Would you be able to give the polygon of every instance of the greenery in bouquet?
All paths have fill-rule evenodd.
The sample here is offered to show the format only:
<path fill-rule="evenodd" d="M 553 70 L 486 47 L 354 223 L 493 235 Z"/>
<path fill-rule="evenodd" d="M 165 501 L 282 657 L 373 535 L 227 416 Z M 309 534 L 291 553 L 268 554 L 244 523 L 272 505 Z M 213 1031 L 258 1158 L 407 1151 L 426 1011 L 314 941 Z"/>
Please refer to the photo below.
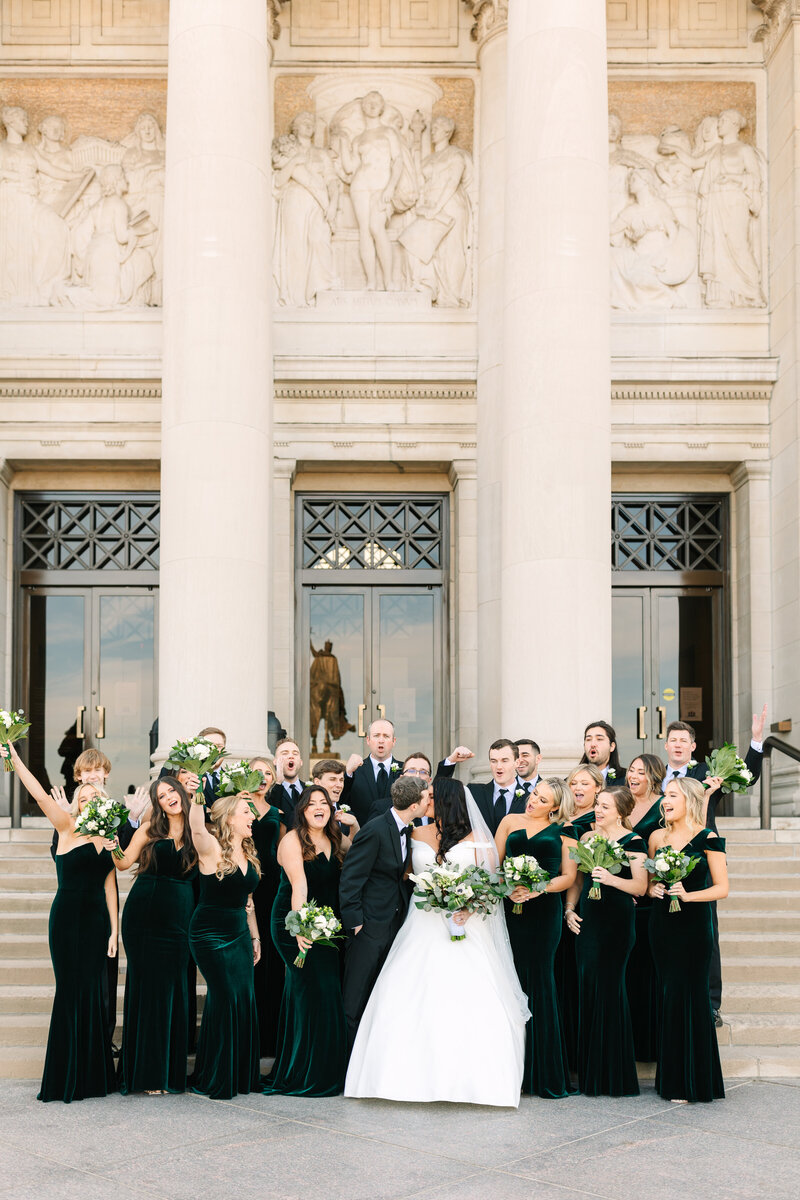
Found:
<path fill-rule="evenodd" d="M 535 857 L 531 855 L 506 856 L 503 865 L 503 872 L 505 880 L 513 888 L 521 886 L 532 892 L 545 892 L 547 883 L 550 879 L 550 874 L 542 868 Z M 513 914 L 522 914 L 523 904 L 514 902 L 512 910 Z"/>
<path fill-rule="evenodd" d="M 243 792 L 251 793 L 261 787 L 265 781 L 264 773 L 260 770 L 250 768 L 246 760 L 234 760 L 224 762 L 219 769 L 219 778 L 216 790 L 217 797 L 236 795 Z M 255 807 L 251 803 L 251 807 L 257 815 Z"/>
<path fill-rule="evenodd" d="M 502 899 L 508 896 L 513 889 L 502 874 L 490 872 L 484 868 L 476 865 L 460 868 L 445 858 L 444 863 L 436 865 L 418 874 L 409 876 L 416 886 L 412 898 L 416 907 L 424 911 L 440 911 L 450 918 L 457 912 L 465 911 L 487 917 Z M 462 927 L 454 927 L 451 922 L 451 941 L 462 941 L 466 935 Z M 454 932 L 454 928 L 459 928 L 459 932 Z"/>
<path fill-rule="evenodd" d="M 743 792 L 749 789 L 753 782 L 753 775 L 737 752 L 736 748 L 733 744 L 725 743 L 722 747 L 712 751 L 705 761 L 708 768 L 709 777 L 719 777 L 722 781 L 720 789 L 722 793 L 737 792 Z"/>
<path fill-rule="evenodd" d="M 340 935 L 341 923 L 329 906 L 318 905 L 315 900 L 309 900 L 299 909 L 288 912 L 285 918 L 285 927 L 291 936 L 305 938 L 318 945 L 333 945 Z M 300 951 L 294 962 L 294 967 L 303 968 L 308 949 Z"/>
<path fill-rule="evenodd" d="M 651 873 L 656 881 L 663 883 L 668 887 L 686 878 L 700 860 L 699 856 L 690 856 L 666 844 L 658 850 L 653 858 L 647 858 L 644 865 L 647 871 Z M 672 896 L 669 908 L 670 913 L 680 911 L 680 904 L 677 896 Z"/>
<path fill-rule="evenodd" d="M 114 841 L 118 836 L 120 828 L 126 823 L 130 815 L 127 806 L 102 794 L 96 794 L 93 798 L 85 804 L 75 822 L 75 834 L 87 837 L 99 837 Z M 114 856 L 121 859 L 125 854 L 118 845 L 112 852 Z"/>
<path fill-rule="evenodd" d="M 30 728 L 30 722 L 25 720 L 23 710 L 0 710 L 0 744 L 8 749 L 9 745 L 25 738 Z M 4 771 L 9 772 L 15 771 L 10 756 L 4 759 Z"/>
<path fill-rule="evenodd" d="M 595 833 L 585 840 L 577 843 L 569 852 L 570 857 L 577 862 L 579 872 L 590 874 L 597 868 L 603 868 L 613 875 L 619 874 L 622 868 L 629 860 L 628 856 L 617 841 Z M 601 890 L 599 883 L 593 882 L 588 894 L 588 899 L 601 899 Z"/>
<path fill-rule="evenodd" d="M 202 780 L 203 776 L 214 770 L 224 752 L 212 743 L 201 738 L 194 738 L 187 741 L 177 741 L 170 750 L 165 763 L 167 770 L 177 771 L 183 769 L 198 776 Z"/>

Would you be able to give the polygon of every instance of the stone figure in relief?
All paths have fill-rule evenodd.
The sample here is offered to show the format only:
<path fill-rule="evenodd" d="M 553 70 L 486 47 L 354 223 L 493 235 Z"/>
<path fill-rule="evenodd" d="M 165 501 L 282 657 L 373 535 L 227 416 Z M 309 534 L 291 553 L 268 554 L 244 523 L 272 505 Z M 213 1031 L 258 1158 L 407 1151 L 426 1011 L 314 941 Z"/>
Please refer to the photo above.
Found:
<path fill-rule="evenodd" d="M 630 169 L 636 167 L 646 167 L 650 165 L 642 155 L 622 145 L 622 123 L 620 117 L 611 111 L 608 115 L 609 170 L 609 216 L 612 223 L 629 202 L 628 179 Z"/>
<path fill-rule="evenodd" d="M 387 107 L 381 92 L 373 91 L 344 106 L 335 114 L 330 127 L 331 145 L 340 162 L 344 178 L 349 182 L 349 190 L 359 234 L 359 252 L 368 290 L 377 290 L 379 285 L 378 266 L 381 274 L 383 290 L 397 290 L 399 286 L 395 279 L 392 245 L 387 224 L 393 213 L 402 213 L 411 208 L 418 196 L 413 163 L 409 149 L 399 133 L 403 126 L 403 116 L 393 107 Z"/>
<path fill-rule="evenodd" d="M 695 244 L 688 231 L 679 224 L 672 209 L 658 194 L 655 173 L 649 168 L 635 168 L 629 172 L 628 186 L 630 201 L 611 224 L 611 304 L 614 309 L 630 310 L 680 307 L 685 303 L 674 287 L 691 276 L 695 260 Z"/>
<path fill-rule="evenodd" d="M 61 298 L 62 305 L 85 309 L 101 309 L 147 305 L 150 301 L 154 270 L 151 253 L 140 244 L 148 240 L 153 231 L 146 214 L 140 215 L 135 226 L 131 224 L 131 213 L 124 196 L 128 186 L 125 174 L 120 165 L 107 165 L 101 169 L 99 177 L 101 197 L 74 231 L 74 271 L 80 285 L 69 287 Z"/>
<path fill-rule="evenodd" d="M 146 246 L 152 257 L 154 273 L 151 289 L 151 304 L 158 305 L 162 304 L 163 275 L 163 257 L 162 234 L 165 175 L 165 141 L 156 117 L 148 112 L 142 112 L 136 119 L 133 130 L 121 143 L 125 150 L 121 161 L 128 183 L 128 202 L 134 219 L 141 213 L 147 213 L 151 227 Z"/>
<path fill-rule="evenodd" d="M 7 136 L 0 146 L 0 302 L 22 305 L 48 305 L 70 276 L 69 230 L 62 216 L 40 198 L 39 171 L 50 180 L 76 184 L 76 175 L 44 157 L 24 140 L 28 130 L 28 116 L 24 109 L 6 105 L 0 114 Z"/>
<path fill-rule="evenodd" d="M 316 121 L 312 112 L 301 112 L 293 120 L 290 134 L 274 139 L 272 153 L 277 210 L 274 253 L 274 269 L 279 303 L 298 307 L 312 305 L 318 293 L 338 286 L 335 275 L 331 238 L 339 206 L 342 184 L 336 173 L 330 153 L 313 145 Z"/>
<path fill-rule="evenodd" d="M 472 181 L 472 160 L 469 154 L 451 144 L 456 124 L 451 118 L 439 115 L 433 118 L 431 125 L 432 153 L 423 160 L 420 167 L 420 194 L 414 209 L 414 219 L 399 233 L 398 240 L 408 255 L 413 287 L 431 290 L 433 302 L 441 307 L 468 307 L 472 297 L 471 257 L 471 208 L 468 190 Z"/>

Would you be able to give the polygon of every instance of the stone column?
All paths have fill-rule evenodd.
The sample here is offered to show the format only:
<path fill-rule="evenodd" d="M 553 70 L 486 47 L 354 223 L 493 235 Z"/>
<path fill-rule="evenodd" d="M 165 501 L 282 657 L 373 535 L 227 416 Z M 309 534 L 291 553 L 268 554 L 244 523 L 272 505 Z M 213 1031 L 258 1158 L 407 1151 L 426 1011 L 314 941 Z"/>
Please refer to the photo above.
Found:
<path fill-rule="evenodd" d="M 610 381 L 607 177 L 607 90 L 605 6 L 597 0 L 560 0 L 558 4 L 510 1 L 508 24 L 508 129 L 516 132 L 506 139 L 503 402 L 500 414 L 502 515 L 496 532 L 501 541 L 502 686 L 499 728 L 505 736 L 530 735 L 540 741 L 546 759 L 574 763 L 586 722 L 611 716 L 610 435 Z"/>
<path fill-rule="evenodd" d="M 267 8 L 263 0 L 172 0 L 170 6 L 165 225 L 159 734 L 161 755 L 175 738 L 191 736 L 208 723 L 227 730 L 229 749 L 238 753 L 263 749 L 266 739 L 270 663 L 268 633 L 272 484 L 269 224 L 270 220 Z"/>
<path fill-rule="evenodd" d="M 477 616 L 478 582 L 477 492 L 476 465 L 473 460 L 456 460 L 451 463 L 450 478 L 453 489 L 455 572 L 453 627 L 451 643 L 455 648 L 457 668 L 452 699 L 452 722 L 454 743 L 474 748 L 478 760 L 472 766 L 483 767 L 485 756 L 479 753 L 483 745 L 478 739 L 478 661 Z"/>
<path fill-rule="evenodd" d="M 486 747 L 497 737 L 500 693 L 500 544 L 498 532 L 500 517 L 500 456 L 498 414 L 502 398 L 504 198 L 506 114 L 506 43 L 508 6 L 506 0 L 474 0 L 475 21 L 474 34 L 479 44 L 480 90 L 478 142 L 480 167 L 477 290 L 479 313 L 478 325 L 477 428 L 477 501 L 478 554 L 477 589 L 478 608 L 477 627 L 478 674 L 477 695 L 477 740 L 473 774 L 486 775 Z"/>
<path fill-rule="evenodd" d="M 11 490 L 13 472 L 6 460 L 0 458 L 0 687 L 4 696 L 9 698 L 1 706 L 11 709 L 18 708 L 21 701 L 13 689 L 10 649 L 12 641 L 9 576 L 12 558 L 11 549 L 13 542 L 13 500 Z M 9 816 L 12 781 L 16 777 L 0 768 L 0 816 Z M 17 805 L 20 789 L 17 783 L 16 787 Z"/>

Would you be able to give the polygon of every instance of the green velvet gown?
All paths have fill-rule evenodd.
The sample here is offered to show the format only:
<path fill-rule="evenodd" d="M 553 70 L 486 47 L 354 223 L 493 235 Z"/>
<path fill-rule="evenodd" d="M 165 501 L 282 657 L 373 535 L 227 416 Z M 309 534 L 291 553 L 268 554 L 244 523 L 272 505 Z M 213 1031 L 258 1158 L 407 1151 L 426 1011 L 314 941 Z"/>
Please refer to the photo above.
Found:
<path fill-rule="evenodd" d="M 110 922 L 106 901 L 105 880 L 115 870 L 110 851 L 98 851 L 89 841 L 64 854 L 55 856 L 58 885 L 49 916 L 49 944 L 56 984 L 42 1081 L 38 1099 L 45 1101 L 59 1100 L 65 1102 L 106 1095 L 116 1090 L 115 1073 L 105 1005 L 105 980 Z"/>
<path fill-rule="evenodd" d="M 576 953 L 576 939 L 563 920 L 566 897 L 566 892 L 561 894 L 562 912 L 562 922 L 560 939 L 555 958 L 555 970 L 556 988 L 569 1068 L 572 1074 L 577 1074 L 578 998 L 578 983 Z M 594 819 L 594 809 L 579 820 L 579 825 L 577 829 L 571 824 L 562 825 L 562 833 L 573 840 L 577 840 L 590 829 Z"/>
<path fill-rule="evenodd" d="M 191 952 L 207 984 L 207 993 L 198 1042 L 194 1073 L 188 1081 L 192 1091 L 217 1099 L 229 1099 L 238 1094 L 260 1091 L 259 1033 L 253 981 L 253 948 L 245 910 L 248 897 L 257 887 L 258 873 L 249 863 L 246 875 L 238 869 L 220 880 L 213 874 L 199 874 L 200 898 L 190 921 L 189 940 Z"/>
<path fill-rule="evenodd" d="M 576 940 L 579 1004 L 578 1048 L 578 1080 L 580 1091 L 587 1095 L 625 1096 L 639 1094 L 631 1019 L 626 990 L 626 967 L 635 939 L 635 908 L 633 896 L 609 885 L 601 885 L 601 899 L 589 899 L 588 894 L 592 884 L 591 876 L 585 873 L 579 907 L 582 923 Z M 644 843 L 632 832 L 618 840 L 627 853 L 646 853 Z M 624 866 L 617 878 L 631 879 L 630 866 Z"/>
<path fill-rule="evenodd" d="M 185 1091 L 189 1029 L 188 965 L 190 960 L 189 925 L 195 905 L 194 888 L 197 867 L 184 874 L 181 857 L 172 838 L 156 841 L 149 870 L 138 874 L 124 906 L 121 927 L 127 962 L 123 1032 L 120 1062 L 120 1090 L 123 1094 L 158 1090 L 177 1093 Z"/>
<path fill-rule="evenodd" d="M 532 1019 L 526 1025 L 526 1045 L 522 1092 L 546 1098 L 561 1098 L 572 1093 L 566 1049 L 555 985 L 555 959 L 563 923 L 562 895 L 558 893 L 545 893 L 523 904 L 521 913 L 515 915 L 511 901 L 505 901 L 506 920 L 516 969 L 522 990 L 527 994 Z M 563 829 L 555 823 L 530 838 L 524 828 L 511 831 L 506 841 L 506 856 L 533 855 L 552 878 L 561 873 Z"/>
<path fill-rule="evenodd" d="M 262 874 L 254 895 L 254 904 L 262 951 L 261 959 L 254 969 L 254 983 L 259 1026 L 261 1056 L 272 1058 L 276 1052 L 278 1023 L 284 980 L 284 965 L 270 935 L 271 912 L 278 889 L 280 874 L 276 856 L 279 837 L 280 810 L 271 805 L 267 812 L 253 824 L 252 836 L 260 862 Z"/>
<path fill-rule="evenodd" d="M 635 943 L 629 959 L 626 975 L 626 983 L 633 1030 L 635 1054 L 638 1062 L 651 1062 L 656 1060 L 657 1030 L 657 991 L 655 967 L 650 946 L 649 927 L 653 899 L 646 895 L 636 897 L 635 918 Z M 648 847 L 650 837 L 661 826 L 661 799 L 660 795 L 644 816 L 634 827 L 634 831 Z"/>
<path fill-rule="evenodd" d="M 658 1053 L 655 1085 L 658 1093 L 667 1100 L 710 1101 L 725 1097 L 717 1037 L 708 990 L 709 969 L 713 944 L 712 905 L 706 902 L 682 903 L 679 912 L 669 913 L 670 897 L 653 901 L 650 936 L 658 983 Z M 708 851 L 725 852 L 725 841 L 704 828 L 686 846 L 683 852 L 701 858 L 684 882 L 686 892 L 701 891 L 713 885 L 706 856 Z"/>
<path fill-rule="evenodd" d="M 272 914 L 271 934 L 286 966 L 286 972 L 278 1035 L 278 1054 L 265 1087 L 265 1093 L 307 1096 L 333 1096 L 343 1092 L 347 1063 L 346 1032 L 340 977 L 341 941 L 329 946 L 315 945 L 308 951 L 303 968 L 293 966 L 298 953 L 297 941 L 285 929 L 284 920 L 291 907 L 291 883 L 283 872 Z M 309 899 L 330 907 L 339 915 L 338 889 L 341 866 L 331 850 L 330 859 L 322 854 L 304 864 Z"/>

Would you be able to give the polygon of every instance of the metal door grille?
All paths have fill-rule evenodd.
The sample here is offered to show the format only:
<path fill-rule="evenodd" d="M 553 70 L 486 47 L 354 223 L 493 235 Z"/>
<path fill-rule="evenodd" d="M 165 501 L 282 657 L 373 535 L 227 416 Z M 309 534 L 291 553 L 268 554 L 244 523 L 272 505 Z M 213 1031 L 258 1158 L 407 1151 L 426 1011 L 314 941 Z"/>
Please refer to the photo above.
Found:
<path fill-rule="evenodd" d="M 335 498 L 307 496 L 302 498 L 300 564 L 302 570 L 441 570 L 444 562 L 445 497 L 395 498 L 391 496 L 363 497 L 352 496 Z"/>
<path fill-rule="evenodd" d="M 612 505 L 612 570 L 621 572 L 650 571 L 668 572 L 707 571 L 725 571 L 725 497 L 696 499 L 659 497 L 655 498 L 614 498 Z"/>
<path fill-rule="evenodd" d="M 105 496 L 86 498 L 71 497 L 51 498 L 33 497 L 22 494 L 20 499 L 18 529 L 18 571 L 159 571 L 160 500 L 157 495 L 147 494 L 122 498 Z"/>

